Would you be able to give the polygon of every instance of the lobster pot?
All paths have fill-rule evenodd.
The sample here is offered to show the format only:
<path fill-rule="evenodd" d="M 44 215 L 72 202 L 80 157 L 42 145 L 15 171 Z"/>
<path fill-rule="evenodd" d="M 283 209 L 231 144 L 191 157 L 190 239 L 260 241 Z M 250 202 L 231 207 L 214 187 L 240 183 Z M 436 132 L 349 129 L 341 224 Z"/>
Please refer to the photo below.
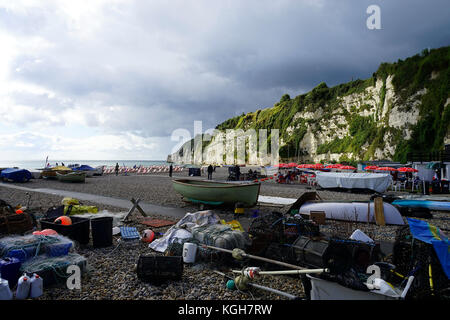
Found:
<path fill-rule="evenodd" d="M 137 275 L 140 280 L 146 282 L 150 282 L 158 284 L 163 282 L 167 280 L 181 280 L 183 272 L 183 256 L 168 256 L 146 255 L 141 255 L 138 260 L 137 267 Z"/>
<path fill-rule="evenodd" d="M 318 241 L 312 240 L 308 237 L 301 236 L 292 244 L 293 254 L 297 264 L 314 268 L 329 268 L 331 272 L 336 273 L 342 272 L 348 269 L 351 263 L 351 252 L 344 246 L 337 245 L 329 241 L 319 240 Z"/>
<path fill-rule="evenodd" d="M 0 235 L 18 234 L 22 234 L 33 229 L 33 221 L 31 216 L 27 213 L 23 213 L 19 214 L 12 214 L 0 215 Z"/>
<path fill-rule="evenodd" d="M 248 238 L 245 233 L 237 230 L 233 230 L 229 225 L 217 224 L 210 225 L 197 227 L 192 228 L 192 232 L 193 238 L 199 241 L 200 243 L 217 247 L 231 250 L 237 248 L 244 249 L 250 242 Z"/>
<path fill-rule="evenodd" d="M 295 260 L 298 264 L 316 268 L 329 268 L 332 273 L 342 273 L 352 267 L 364 272 L 368 266 L 381 259 L 381 255 L 379 245 L 371 245 L 357 241 L 341 241 L 336 239 L 327 241 L 322 240 L 316 241 L 309 239 L 311 238 L 300 236 L 294 243 L 292 247 Z"/>

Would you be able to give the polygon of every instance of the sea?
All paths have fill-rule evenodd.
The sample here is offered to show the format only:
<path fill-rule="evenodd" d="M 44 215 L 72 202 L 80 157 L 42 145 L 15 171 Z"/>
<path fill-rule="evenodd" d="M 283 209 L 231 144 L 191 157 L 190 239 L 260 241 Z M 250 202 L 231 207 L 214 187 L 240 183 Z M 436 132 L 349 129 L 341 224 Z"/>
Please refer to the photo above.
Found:
<path fill-rule="evenodd" d="M 65 166 L 73 164 L 86 165 L 93 167 L 102 166 L 113 167 L 118 163 L 120 167 L 124 166 L 127 167 L 142 166 L 146 167 L 150 166 L 159 165 L 170 165 L 164 160 L 49 160 L 48 161 L 52 167 L 58 163 L 60 166 L 63 162 Z M 0 168 L 19 167 L 17 168 L 25 169 L 30 171 L 34 171 L 45 167 L 45 159 L 43 160 L 28 160 L 18 161 L 0 160 Z"/>

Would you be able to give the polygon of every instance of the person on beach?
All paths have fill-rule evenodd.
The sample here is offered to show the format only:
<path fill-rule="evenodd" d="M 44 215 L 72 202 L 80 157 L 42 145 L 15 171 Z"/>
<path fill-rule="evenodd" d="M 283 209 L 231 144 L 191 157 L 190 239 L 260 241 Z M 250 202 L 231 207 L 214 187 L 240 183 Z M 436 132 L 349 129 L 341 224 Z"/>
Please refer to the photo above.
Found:
<path fill-rule="evenodd" d="M 236 181 L 240 181 L 240 168 L 237 164 L 235 167 Z"/>
<path fill-rule="evenodd" d="M 119 171 L 119 165 L 120 164 L 116 163 L 115 170 L 116 177 L 118 175 Z"/>
<path fill-rule="evenodd" d="M 170 163 L 169 172 L 169 177 L 172 177 L 173 169 L 172 163 L 171 165 Z"/>
<path fill-rule="evenodd" d="M 212 180 L 212 178 L 213 168 L 211 164 L 210 164 L 207 169 L 208 175 L 208 180 Z"/>

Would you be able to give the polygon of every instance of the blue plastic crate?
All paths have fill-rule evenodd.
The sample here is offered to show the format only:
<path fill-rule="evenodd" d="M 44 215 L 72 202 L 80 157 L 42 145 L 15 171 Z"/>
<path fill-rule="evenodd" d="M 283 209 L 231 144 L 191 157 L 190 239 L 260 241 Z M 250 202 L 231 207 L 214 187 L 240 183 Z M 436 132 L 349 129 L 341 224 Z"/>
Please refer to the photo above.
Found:
<path fill-rule="evenodd" d="M 136 228 L 134 227 L 120 227 L 121 237 L 125 240 L 133 240 L 140 239 L 140 236 Z"/>

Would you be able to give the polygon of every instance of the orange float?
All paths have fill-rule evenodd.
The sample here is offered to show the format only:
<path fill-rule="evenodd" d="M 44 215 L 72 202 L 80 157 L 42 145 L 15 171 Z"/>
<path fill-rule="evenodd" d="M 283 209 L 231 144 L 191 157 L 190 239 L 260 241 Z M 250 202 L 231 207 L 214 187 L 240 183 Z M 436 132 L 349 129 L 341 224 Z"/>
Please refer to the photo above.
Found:
<path fill-rule="evenodd" d="M 56 219 L 55 219 L 54 223 L 64 225 L 72 225 L 72 221 L 70 217 L 66 216 L 61 216 Z"/>
<path fill-rule="evenodd" d="M 155 237 L 155 233 L 151 230 L 147 229 L 143 231 L 143 234 L 142 241 L 145 242 L 149 243 L 153 241 Z"/>

